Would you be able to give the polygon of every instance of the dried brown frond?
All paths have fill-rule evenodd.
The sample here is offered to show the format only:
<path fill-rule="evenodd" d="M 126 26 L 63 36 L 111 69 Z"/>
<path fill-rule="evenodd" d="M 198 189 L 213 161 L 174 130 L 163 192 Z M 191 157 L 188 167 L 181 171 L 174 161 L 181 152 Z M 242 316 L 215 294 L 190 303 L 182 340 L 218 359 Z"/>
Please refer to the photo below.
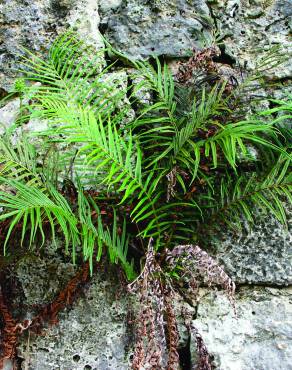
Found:
<path fill-rule="evenodd" d="M 192 280 L 192 284 L 196 285 L 194 281 L 200 282 L 200 281 L 210 286 L 219 285 L 225 290 L 233 306 L 234 306 L 234 299 L 235 285 L 231 278 L 227 275 L 223 269 L 207 252 L 203 251 L 200 247 L 192 245 L 179 245 L 171 251 L 167 251 L 167 255 L 166 260 L 169 266 L 174 269 L 176 265 L 181 264 L 184 268 L 184 275 L 188 275 Z"/>
<path fill-rule="evenodd" d="M 184 310 L 183 314 L 186 326 L 190 335 L 194 338 L 196 344 L 198 357 L 198 361 L 197 363 L 193 365 L 192 370 L 213 370 L 214 368 L 214 364 L 213 366 L 211 355 L 210 355 L 202 337 L 195 326 L 192 319 L 192 315 L 189 311 L 185 310 Z"/>
<path fill-rule="evenodd" d="M 182 85 L 189 87 L 199 86 L 205 84 L 212 86 L 216 83 L 220 82 L 225 84 L 225 93 L 230 94 L 234 88 L 238 86 L 238 81 L 237 79 L 238 71 L 234 70 L 230 65 L 216 62 L 216 58 L 219 57 L 221 52 L 217 46 L 213 46 L 199 50 L 193 50 L 193 55 L 185 62 L 180 62 L 177 74 L 175 75 L 176 81 Z"/>
<path fill-rule="evenodd" d="M 167 202 L 173 197 L 175 196 L 175 189 L 177 181 L 176 172 L 176 167 L 174 167 L 166 176 L 168 181 L 167 188 Z"/>
<path fill-rule="evenodd" d="M 192 322 L 190 326 L 191 333 L 192 333 L 194 337 L 196 342 L 199 361 L 196 365 L 195 364 L 194 370 L 211 370 L 215 368 L 212 365 L 212 360 L 206 346 L 202 337 L 195 326 L 194 326 Z"/>
<path fill-rule="evenodd" d="M 182 176 L 185 180 L 186 179 L 190 176 L 188 174 L 177 166 L 174 166 L 172 170 L 166 175 L 168 181 L 167 188 L 167 195 L 166 193 L 167 202 L 172 198 L 174 197 L 176 193 L 177 177 L 178 174 Z"/>
<path fill-rule="evenodd" d="M 85 263 L 82 268 L 68 283 L 65 288 L 61 291 L 53 302 L 45 306 L 40 312 L 40 313 L 31 320 L 26 320 L 22 322 L 18 322 L 11 314 L 7 304 L 2 290 L 0 285 L 0 316 L 2 317 L 3 325 L 1 336 L 2 341 L 1 345 L 0 360 L 0 369 L 2 369 L 4 362 L 9 359 L 13 363 L 16 353 L 16 348 L 19 338 L 24 331 L 31 330 L 39 334 L 43 328 L 45 323 L 52 325 L 56 324 L 59 320 L 57 319 L 59 312 L 72 303 L 76 297 L 76 293 L 78 288 L 87 281 L 90 275 L 89 270 L 89 264 Z"/>
<path fill-rule="evenodd" d="M 31 320 L 30 328 L 37 333 L 40 332 L 43 327 L 44 323 L 48 323 L 51 325 L 58 324 L 58 314 L 66 307 L 72 304 L 76 296 L 76 292 L 78 288 L 88 280 L 90 275 L 89 270 L 89 264 L 85 263 L 80 271 L 69 281 L 64 289 L 60 291 L 58 295 L 55 300 L 51 303 L 45 306 L 37 316 Z"/>
<path fill-rule="evenodd" d="M 5 360 L 14 358 L 16 353 L 16 347 L 18 339 L 18 328 L 17 323 L 12 316 L 9 309 L 7 304 L 1 286 L 0 289 L 0 313 L 2 317 L 3 325 L 1 336 L 2 341 L 1 345 L 0 368 L 2 369 L 4 366 Z"/>
<path fill-rule="evenodd" d="M 218 47 L 211 47 L 198 51 L 194 50 L 192 55 L 187 62 L 181 62 L 178 72 L 175 77 L 179 83 L 187 85 L 192 84 L 192 82 L 195 72 L 199 72 L 201 76 L 202 75 L 208 75 L 213 74 L 216 80 L 216 75 L 218 75 L 218 68 L 216 64 L 213 60 L 214 57 L 218 56 L 220 53 Z"/>
<path fill-rule="evenodd" d="M 150 369 L 162 369 L 163 363 L 165 356 L 166 344 L 164 330 L 164 319 L 163 315 L 164 309 L 163 292 L 161 278 L 162 269 L 156 260 L 151 240 L 148 247 L 144 269 L 140 275 L 128 288 L 131 293 L 135 292 L 139 298 L 139 311 L 137 317 L 136 345 L 132 365 L 132 369 L 141 369 L 143 366 Z"/>
<path fill-rule="evenodd" d="M 168 358 L 167 369 L 173 370 L 178 369 L 179 365 L 179 357 L 178 350 L 179 334 L 177 326 L 177 321 L 173 305 L 174 300 L 174 296 L 171 289 L 166 289 L 165 294 L 165 303 L 167 318 L 167 322 L 168 344 Z"/>
<path fill-rule="evenodd" d="M 161 261 L 157 258 L 150 240 L 146 256 L 145 266 L 137 279 L 128 286 L 129 291 L 136 294 L 139 298 L 139 308 L 136 320 L 136 343 L 132 367 L 136 370 L 143 368 L 148 369 L 161 369 L 174 370 L 179 368 L 179 359 L 178 350 L 179 334 L 177 326 L 177 320 L 174 308 L 174 302 L 182 299 L 180 290 L 173 287 L 170 277 L 162 272 Z M 181 281 L 185 280 L 193 295 L 197 296 L 199 284 L 203 282 L 209 285 L 219 285 L 223 287 L 233 304 L 235 284 L 213 258 L 196 245 L 179 245 L 171 251 L 167 250 L 164 262 L 167 270 L 173 270 L 178 266 L 183 266 L 183 269 L 178 269 Z M 211 359 L 203 340 L 191 320 L 187 317 L 186 324 L 189 331 L 195 337 L 199 357 L 198 370 L 212 370 Z"/>

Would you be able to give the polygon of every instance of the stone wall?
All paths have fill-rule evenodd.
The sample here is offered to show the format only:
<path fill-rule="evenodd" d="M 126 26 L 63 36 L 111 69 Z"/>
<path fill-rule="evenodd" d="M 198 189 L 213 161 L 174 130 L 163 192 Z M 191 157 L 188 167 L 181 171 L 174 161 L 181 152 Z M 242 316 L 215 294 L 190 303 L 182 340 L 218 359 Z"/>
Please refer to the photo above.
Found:
<path fill-rule="evenodd" d="M 170 62 L 189 55 L 192 49 L 211 39 L 214 32 L 218 31 L 222 40 L 221 55 L 217 61 L 231 68 L 236 65 L 252 70 L 255 68 L 255 59 L 274 45 L 283 45 L 285 54 L 291 56 L 292 0 L 79 0 L 1 0 L 0 7 L 0 93 L 4 95 L 13 86 L 22 46 L 44 54 L 55 35 L 71 26 L 98 51 L 103 44 L 98 29 L 118 48 L 132 57 L 143 58 L 154 55 L 163 56 Z M 291 288 L 291 235 L 270 216 L 262 220 L 250 231 L 244 231 L 240 236 L 222 235 L 215 244 L 214 252 L 238 285 L 237 298 L 237 318 L 220 292 L 202 291 L 193 320 L 205 339 L 210 352 L 214 355 L 216 365 L 219 370 L 287 370 L 291 368 L 292 311 L 288 301 L 292 299 Z M 126 323 L 126 299 L 116 297 L 115 283 L 106 280 L 104 274 L 97 274 L 90 286 L 72 308 L 62 313 L 59 324 L 40 337 L 24 337 L 18 348 L 19 357 L 24 360 L 20 366 L 24 370 L 88 370 L 127 369 L 131 353 Z M 39 258 L 37 271 L 32 269 L 36 262 L 23 261 L 12 274 L 12 278 L 17 280 L 24 294 L 26 308 L 32 307 L 36 303 L 46 303 L 75 271 L 70 262 L 58 261 L 59 256 L 46 255 Z M 287 62 L 266 73 L 266 78 L 277 83 L 275 89 L 260 93 L 281 97 L 284 91 L 291 90 L 291 63 Z M 19 101 L 15 100 L 0 109 L 0 127 L 11 125 L 17 114 Z M 127 84 L 127 71 L 119 71 L 123 78 Z M 37 122 L 31 122 L 29 128 L 33 129 Z M 194 362 L 196 355 L 192 349 L 191 354 Z"/>

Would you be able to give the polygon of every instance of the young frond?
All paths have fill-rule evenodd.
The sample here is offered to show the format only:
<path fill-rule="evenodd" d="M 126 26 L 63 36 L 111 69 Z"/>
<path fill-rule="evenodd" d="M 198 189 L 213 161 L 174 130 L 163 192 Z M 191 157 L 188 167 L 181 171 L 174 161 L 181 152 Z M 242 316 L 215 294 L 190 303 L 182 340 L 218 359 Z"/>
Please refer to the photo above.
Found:
<path fill-rule="evenodd" d="M 27 234 L 29 234 L 29 246 L 31 247 L 38 232 L 42 236 L 42 245 L 45 240 L 44 224 L 46 223 L 50 229 L 53 241 L 55 241 L 56 227 L 60 228 L 65 238 L 66 246 L 67 250 L 69 245 L 72 245 L 73 259 L 75 255 L 75 248 L 79 240 L 77 225 L 77 220 L 65 198 L 55 189 L 52 187 L 43 188 L 45 187 L 32 186 L 32 183 L 27 183 L 17 180 L 1 177 L 0 180 L 8 190 L 4 191 L 0 191 L 0 205 L 5 210 L 0 216 L 0 221 L 9 219 L 10 223 L 8 229 L 4 246 L 4 254 L 9 239 L 13 231 L 21 225 L 21 243 L 22 245 Z"/>
<path fill-rule="evenodd" d="M 277 117 L 272 119 L 273 123 L 275 124 L 280 123 L 285 120 L 291 120 L 292 118 L 292 94 L 288 95 L 287 100 L 270 99 L 270 101 L 273 105 L 274 107 L 259 113 L 260 116 L 269 117 L 273 116 L 272 117 L 276 114 L 280 113 Z"/>
<path fill-rule="evenodd" d="M 25 180 L 31 186 L 42 183 L 41 177 L 37 170 L 36 163 L 36 152 L 34 147 L 29 142 L 25 136 L 22 136 L 20 141 L 18 141 L 16 145 L 12 147 L 11 141 L 8 137 L 0 138 L 0 176 L 4 178 L 9 178 L 17 180 Z"/>
<path fill-rule="evenodd" d="M 170 171 L 176 163 L 181 164 L 184 168 L 188 168 L 190 172 L 197 173 L 199 162 L 199 146 L 196 145 L 198 129 L 207 127 L 211 122 L 211 118 L 229 109 L 224 103 L 223 95 L 225 84 L 221 86 L 215 85 L 208 94 L 204 88 L 199 102 L 194 98 L 192 111 L 184 119 L 176 120 L 176 130 L 170 130 L 171 126 L 167 126 L 156 128 L 150 126 L 149 130 L 141 133 L 141 139 L 143 143 L 147 142 L 148 147 L 152 147 L 148 143 L 160 141 L 160 145 L 163 151 L 150 157 L 151 161 L 150 166 L 162 160 L 167 158 L 169 163 L 168 167 Z"/>
<path fill-rule="evenodd" d="M 166 63 L 162 66 L 158 58 L 155 59 L 156 65 L 155 69 L 149 62 L 145 61 L 142 62 L 138 61 L 133 62 L 136 68 L 141 74 L 145 79 L 145 87 L 155 92 L 158 96 L 158 102 L 155 108 L 161 110 L 167 110 L 173 114 L 175 110 L 176 106 L 174 99 L 174 82 L 173 77 Z"/>
<path fill-rule="evenodd" d="M 199 103 L 195 97 L 194 100 L 192 110 L 189 117 L 193 125 L 193 129 L 195 130 L 199 128 L 205 128 L 210 121 L 210 119 L 225 112 L 229 112 L 230 111 L 226 103 L 227 99 L 223 96 L 226 86 L 226 82 L 221 84 L 215 84 L 211 91 L 207 92 L 203 86 L 201 97 Z"/>
<path fill-rule="evenodd" d="M 277 146 L 272 143 L 272 141 L 268 141 L 262 134 L 266 134 L 266 137 L 276 135 L 275 130 L 271 124 L 267 124 L 250 120 L 252 121 L 243 121 L 234 123 L 230 123 L 222 127 L 217 133 L 217 134 L 208 139 L 199 141 L 196 145 L 204 148 L 204 153 L 207 158 L 211 152 L 214 167 L 216 168 L 218 164 L 218 148 L 220 148 L 226 159 L 233 169 L 236 169 L 236 164 L 239 152 L 246 156 L 247 152 L 246 143 L 253 143 L 257 145 L 269 147 L 275 150 L 280 150 Z"/>
<path fill-rule="evenodd" d="M 277 67 L 285 62 L 289 59 L 289 56 L 285 53 L 283 48 L 280 44 L 276 44 L 263 54 L 262 55 L 262 50 L 254 50 L 255 54 L 259 52 L 260 57 L 256 58 L 255 62 L 255 66 L 254 79 L 258 78 L 265 72 L 274 68 L 275 67 Z"/>
<path fill-rule="evenodd" d="M 127 259 L 129 240 L 129 238 L 126 234 L 126 221 L 123 222 L 121 236 L 119 233 L 119 229 L 117 223 L 117 214 L 114 208 L 113 213 L 113 219 L 112 232 L 109 228 L 104 226 L 100 210 L 96 204 L 91 198 L 88 201 L 79 187 L 78 198 L 78 214 L 80 223 L 83 254 L 84 260 L 89 260 L 90 270 L 93 271 L 93 259 L 96 247 L 96 261 L 100 261 L 102 254 L 103 247 L 105 246 L 111 263 L 115 264 L 119 263 L 122 267 L 129 281 L 135 278 L 136 274 L 134 270 L 133 262 L 130 263 Z"/>
<path fill-rule="evenodd" d="M 164 129 L 168 129 L 168 125 L 171 130 L 177 130 L 177 121 L 175 117 L 176 107 L 176 102 L 174 93 L 175 89 L 174 80 L 171 72 L 166 63 L 162 66 L 158 58 L 155 59 L 156 64 L 156 68 L 146 61 L 132 61 L 135 68 L 143 79 L 139 85 L 133 87 L 134 91 L 139 91 L 141 87 L 152 92 L 155 96 L 155 102 L 149 106 L 148 105 L 142 109 L 138 118 L 131 123 L 130 127 L 134 128 L 146 125 L 151 125 L 153 127 L 156 123 L 165 126 Z"/>
<path fill-rule="evenodd" d="M 210 194 L 207 203 L 202 208 L 204 211 L 204 220 L 208 225 L 211 220 L 220 220 L 232 227 L 240 228 L 243 216 L 248 222 L 253 223 L 256 216 L 254 209 L 265 209 L 277 218 L 283 224 L 287 226 L 287 220 L 285 208 L 285 204 L 286 200 L 292 203 L 292 198 L 291 194 L 292 188 L 292 178 L 290 168 L 291 164 L 291 160 L 284 155 L 280 155 L 278 162 L 273 167 L 269 173 L 264 178 L 259 178 L 255 175 L 248 178 L 241 176 L 234 180 L 230 176 L 222 179 L 218 191 L 220 198 L 218 199 Z"/>
<path fill-rule="evenodd" d="M 27 82 L 34 82 L 38 84 L 29 84 L 24 91 L 24 96 L 33 97 L 33 104 L 25 108 L 37 116 L 46 117 L 46 114 L 50 115 L 50 111 L 46 111 L 44 101 L 49 99 L 53 101 L 65 103 L 71 106 L 82 104 L 84 108 L 88 107 L 106 116 L 115 109 L 117 101 L 125 94 L 117 89 L 117 83 L 107 83 L 104 79 L 105 74 L 113 66 L 103 67 L 102 60 L 103 50 L 93 55 L 84 43 L 77 39 L 75 33 L 69 32 L 59 37 L 53 44 L 50 49 L 48 60 L 43 59 L 26 50 L 27 56 L 23 56 L 22 69 L 22 73 Z"/>

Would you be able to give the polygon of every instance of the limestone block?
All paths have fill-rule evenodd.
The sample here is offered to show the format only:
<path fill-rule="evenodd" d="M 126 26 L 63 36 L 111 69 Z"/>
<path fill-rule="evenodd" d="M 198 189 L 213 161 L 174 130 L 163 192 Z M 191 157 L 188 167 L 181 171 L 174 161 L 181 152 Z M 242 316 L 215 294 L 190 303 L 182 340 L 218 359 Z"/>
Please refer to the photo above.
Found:
<path fill-rule="evenodd" d="M 292 355 L 291 339 L 292 335 L 292 308 L 291 304 L 292 294 L 291 288 L 278 289 L 274 288 L 251 288 L 245 287 L 240 289 L 236 295 L 237 316 L 236 318 L 228 300 L 222 292 L 203 293 L 198 306 L 197 317 L 194 324 L 204 339 L 208 349 L 215 359 L 216 370 L 270 370 L 281 369 L 286 370 L 291 369 Z M 193 350 L 193 360 L 197 353 Z"/>
<path fill-rule="evenodd" d="M 140 0 L 128 0 L 121 3 L 119 7 L 112 10 L 105 9 L 101 6 L 101 27 L 110 41 L 120 50 L 134 58 L 148 57 L 154 55 L 162 55 L 174 57 L 189 55 L 191 51 L 194 47 L 199 46 L 204 38 L 210 38 L 210 32 L 213 25 L 208 6 L 205 1 L 169 0 L 158 0 L 147 2 Z"/>

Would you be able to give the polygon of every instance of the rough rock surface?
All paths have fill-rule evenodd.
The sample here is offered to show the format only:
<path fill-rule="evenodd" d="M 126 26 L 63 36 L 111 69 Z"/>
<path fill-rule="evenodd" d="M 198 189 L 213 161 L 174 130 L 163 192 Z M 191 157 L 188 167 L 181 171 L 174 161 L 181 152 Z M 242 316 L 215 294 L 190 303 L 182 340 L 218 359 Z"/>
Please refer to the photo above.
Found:
<path fill-rule="evenodd" d="M 165 56 L 170 60 L 189 55 L 192 48 L 200 46 L 203 39 L 209 39 L 213 30 L 217 28 L 223 36 L 223 54 L 219 61 L 231 65 L 235 63 L 254 71 L 256 60 L 272 45 L 283 45 L 286 57 L 291 54 L 292 0 L 95 0 L 1 0 L 0 5 L 0 96 L 11 88 L 15 80 L 21 46 L 40 53 L 45 52 L 57 33 L 71 26 L 92 46 L 92 50 L 99 50 L 102 44 L 98 28 L 120 49 L 132 57 Z M 238 284 L 250 284 L 250 287 L 240 287 L 237 296 L 238 319 L 234 318 L 230 305 L 221 293 L 204 294 L 199 304 L 195 324 L 202 334 L 210 351 L 215 357 L 217 368 L 223 370 L 259 370 L 290 369 L 292 361 L 289 343 L 292 339 L 291 310 L 288 304 L 291 299 L 291 289 L 279 287 L 291 284 L 291 238 L 275 220 L 268 218 L 248 232 L 234 238 L 227 234 L 216 246 L 219 259 Z M 124 297 L 115 297 L 115 284 L 104 275 L 97 275 L 92 284 L 72 308 L 63 312 L 60 317 L 60 323 L 47 331 L 45 336 L 27 338 L 23 338 L 18 348 L 19 356 L 25 359 L 22 365 L 23 370 L 119 370 L 128 369 L 127 335 L 125 326 L 126 304 Z M 15 277 L 20 282 L 27 308 L 37 304 L 49 302 L 59 289 L 75 272 L 70 261 L 61 260 L 52 255 L 44 259 L 37 255 L 34 265 L 24 259 L 18 265 Z M 269 90 L 268 95 L 283 98 L 283 92 L 292 88 L 289 80 L 292 74 L 291 63 L 286 63 L 266 73 L 266 78 L 278 83 L 274 90 Z M 12 125 L 18 114 L 19 100 L 14 99 L 0 109 L 0 133 Z M 105 79 L 120 80 L 120 88 L 125 94 L 124 104 L 128 104 L 126 93 L 129 75 L 124 71 L 115 71 Z M 39 122 L 32 120 L 23 127 L 25 132 L 39 129 Z M 147 102 L 152 97 L 143 91 L 138 101 Z M 258 285 L 277 285 L 279 289 L 253 286 Z M 134 81 L 139 81 L 139 76 L 129 76 Z M 265 107 L 270 106 L 266 100 Z"/>
<path fill-rule="evenodd" d="M 119 49 L 125 52 L 130 56 L 134 58 L 147 57 L 154 55 L 162 55 L 176 57 L 189 55 L 190 51 L 195 47 L 199 46 L 203 38 L 210 38 L 210 32 L 212 28 L 212 20 L 210 17 L 209 9 L 205 1 L 201 0 L 197 1 L 181 0 L 155 0 L 151 1 L 139 0 L 125 0 L 127 1 L 116 2 L 110 7 L 106 2 L 102 2 L 100 8 L 102 17 L 101 22 L 102 29 L 111 42 Z"/>
<path fill-rule="evenodd" d="M 87 285 L 82 288 L 72 306 L 60 312 L 58 317 L 59 323 L 45 329 L 42 335 L 35 336 L 32 332 L 29 337 L 27 333 L 22 336 L 18 348 L 18 356 L 21 361 L 21 370 L 93 370 L 128 369 L 128 357 L 132 353 L 125 350 L 131 347 L 130 338 L 127 334 L 126 318 L 127 310 L 127 303 L 118 281 L 117 270 L 112 267 L 100 266 L 93 277 Z M 57 248 L 51 243 L 47 243 L 42 250 L 35 254 L 29 253 L 18 261 L 14 270 L 5 277 L 17 288 L 11 294 L 12 309 L 15 317 L 21 317 L 28 320 L 35 316 L 44 305 L 51 303 L 54 299 L 64 288 L 77 271 L 76 267 L 71 263 L 71 257 L 67 256 L 61 243 L 57 242 Z"/>
<path fill-rule="evenodd" d="M 3 135 L 7 129 L 11 127 L 19 115 L 20 101 L 19 99 L 14 99 L 9 102 L 4 106 L 0 109 L 0 135 Z"/>
<path fill-rule="evenodd" d="M 259 61 L 265 52 L 273 46 L 277 45 L 282 46 L 284 55 L 287 57 L 288 62 L 265 73 L 268 78 L 291 78 L 292 74 L 292 67 L 289 59 L 292 55 L 291 37 L 292 19 L 292 0 L 216 0 L 211 2 L 212 13 L 218 29 L 224 40 L 225 52 L 235 60 L 242 66 L 254 71 L 256 61 Z"/>
<path fill-rule="evenodd" d="M 115 297 L 114 283 L 106 279 L 106 276 L 97 274 L 84 294 L 84 297 L 77 300 L 71 310 L 65 311 L 59 316 L 60 323 L 46 330 L 45 335 L 35 338 L 31 336 L 28 343 L 28 338 L 24 337 L 18 348 L 18 357 L 23 358 L 22 367 L 23 370 L 107 370 L 115 369 L 124 370 L 128 369 L 128 360 L 125 353 L 125 349 L 128 339 L 126 335 L 125 316 L 126 318 L 126 303 L 122 296 Z"/>
<path fill-rule="evenodd" d="M 292 236 L 290 231 L 285 229 L 273 216 L 269 215 L 258 221 L 252 228 L 243 229 L 241 233 L 235 234 L 225 232 L 218 241 L 214 243 L 215 254 L 225 269 L 237 284 L 260 284 L 285 286 L 292 284 Z"/>
<path fill-rule="evenodd" d="M 56 36 L 57 33 L 72 26 L 84 38 L 92 45 L 99 49 L 102 44 L 98 30 L 99 22 L 98 5 L 97 0 L 76 0 L 72 1 L 64 0 L 39 0 L 35 1 L 17 0 L 2 0 L 0 6 L 0 87 L 6 90 L 10 90 L 15 78 L 17 74 L 16 70 L 19 69 L 19 58 L 22 53 L 22 48 L 24 47 L 32 51 L 41 53 L 46 51 L 51 42 Z"/>
<path fill-rule="evenodd" d="M 76 274 L 76 269 L 68 257 L 66 262 L 62 256 L 62 251 L 60 249 L 56 250 L 54 249 L 53 245 L 48 244 L 44 246 L 45 256 L 31 255 L 26 256 L 19 261 L 15 273 L 15 278 L 20 281 L 23 294 L 23 303 L 28 306 L 48 304 L 52 301 L 66 282 Z"/>
<path fill-rule="evenodd" d="M 291 369 L 292 357 L 292 307 L 291 303 L 292 297 L 292 288 L 277 289 L 273 288 L 254 288 L 242 287 L 236 295 L 237 319 L 234 314 L 226 296 L 221 292 L 204 292 L 198 306 L 197 317 L 194 323 L 204 339 L 209 351 L 215 358 L 216 369 L 221 370 L 270 370 L 281 369 L 286 370 Z M 197 356 L 194 351 L 193 357 Z"/>

